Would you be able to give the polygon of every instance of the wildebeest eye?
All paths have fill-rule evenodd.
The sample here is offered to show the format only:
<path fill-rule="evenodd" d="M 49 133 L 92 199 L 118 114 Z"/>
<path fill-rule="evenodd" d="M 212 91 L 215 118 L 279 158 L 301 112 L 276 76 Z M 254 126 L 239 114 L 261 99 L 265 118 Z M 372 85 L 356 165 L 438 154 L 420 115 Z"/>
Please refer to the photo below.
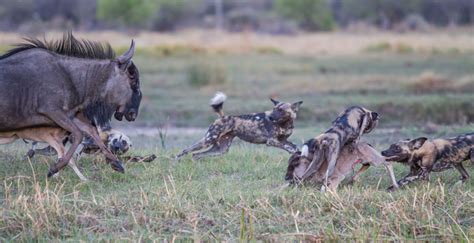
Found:
<path fill-rule="evenodd" d="M 113 141 L 111 142 L 116 143 L 117 141 L 117 139 L 113 139 Z"/>

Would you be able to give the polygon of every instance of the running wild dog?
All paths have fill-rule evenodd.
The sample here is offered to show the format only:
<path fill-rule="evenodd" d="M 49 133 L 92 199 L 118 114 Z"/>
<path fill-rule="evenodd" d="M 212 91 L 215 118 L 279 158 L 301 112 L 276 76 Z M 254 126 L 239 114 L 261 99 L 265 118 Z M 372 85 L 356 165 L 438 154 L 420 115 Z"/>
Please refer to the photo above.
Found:
<path fill-rule="evenodd" d="M 351 179 L 351 183 L 357 181 L 360 175 L 371 166 L 377 166 L 383 164 L 386 168 L 391 180 L 392 184 L 397 187 L 396 181 L 391 163 L 386 161 L 382 155 L 371 146 L 364 142 L 360 142 L 352 147 L 349 145 L 343 147 L 336 162 L 336 166 L 332 175 L 328 179 L 329 189 L 333 190 L 337 188 L 341 181 L 354 169 L 357 164 L 362 164 L 362 166 Z M 287 172 L 285 178 L 285 180 L 291 184 L 296 183 L 303 182 L 301 179 L 312 160 L 314 156 L 314 145 L 312 150 L 306 145 L 304 145 L 301 152 L 298 152 L 294 154 L 289 158 Z M 328 165 L 328 160 L 322 162 L 322 164 L 317 171 L 305 180 L 313 183 L 324 183 L 325 179 L 325 175 Z"/>
<path fill-rule="evenodd" d="M 329 163 L 325 174 L 325 187 L 329 187 L 329 178 L 333 173 L 340 153 L 344 146 L 352 146 L 358 142 L 362 134 L 369 133 L 375 128 L 378 123 L 379 117 L 378 113 L 369 110 L 359 106 L 354 106 L 347 109 L 338 116 L 332 123 L 332 127 L 324 133 L 312 139 L 308 140 L 305 144 L 312 151 L 314 151 L 314 155 L 312 160 L 301 179 L 304 179 L 310 176 L 318 170 L 325 160 Z"/>
<path fill-rule="evenodd" d="M 410 166 L 410 173 L 406 176 L 399 180 L 398 184 L 402 186 L 418 180 L 429 180 L 429 175 L 431 171 L 441 171 L 450 168 L 451 165 L 458 170 L 461 175 L 461 181 L 464 182 L 469 178 L 469 175 L 461 163 L 466 160 L 474 161 L 474 133 L 469 133 L 459 136 L 446 139 L 438 139 L 430 140 L 425 137 L 403 140 L 391 145 L 387 150 L 381 152 L 389 161 L 394 161 L 406 164 Z"/>
<path fill-rule="evenodd" d="M 208 156 L 216 156 L 226 153 L 229 149 L 234 138 L 237 137 L 247 142 L 258 144 L 264 144 L 285 150 L 290 153 L 294 153 L 298 150 L 296 145 L 286 139 L 292 134 L 294 126 L 293 123 L 296 118 L 300 107 L 303 102 L 299 101 L 292 104 L 281 102 L 271 99 L 274 105 L 273 110 L 264 112 L 240 115 L 233 116 L 233 115 L 226 116 L 223 112 L 223 105 L 227 95 L 219 91 L 212 99 L 210 104 L 213 109 L 219 116 L 210 126 L 204 138 L 188 148 L 184 149 L 176 158 L 179 159 L 188 153 L 193 152 L 193 159 L 199 159 Z M 205 151 L 195 152 L 206 149 Z"/>

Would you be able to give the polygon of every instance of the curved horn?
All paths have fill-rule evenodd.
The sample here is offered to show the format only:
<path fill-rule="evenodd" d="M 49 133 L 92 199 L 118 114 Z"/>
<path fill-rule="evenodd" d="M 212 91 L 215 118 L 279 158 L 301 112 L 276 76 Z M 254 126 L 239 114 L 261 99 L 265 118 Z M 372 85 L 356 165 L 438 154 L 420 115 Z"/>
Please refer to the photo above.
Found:
<path fill-rule="evenodd" d="M 128 64 L 131 60 L 134 54 L 135 48 L 135 43 L 133 39 L 132 39 L 130 48 L 129 49 L 129 50 L 117 58 L 117 60 L 119 63 L 120 64 Z"/>
<path fill-rule="evenodd" d="M 275 106 L 279 104 L 280 102 L 272 98 L 270 98 L 270 99 Z"/>

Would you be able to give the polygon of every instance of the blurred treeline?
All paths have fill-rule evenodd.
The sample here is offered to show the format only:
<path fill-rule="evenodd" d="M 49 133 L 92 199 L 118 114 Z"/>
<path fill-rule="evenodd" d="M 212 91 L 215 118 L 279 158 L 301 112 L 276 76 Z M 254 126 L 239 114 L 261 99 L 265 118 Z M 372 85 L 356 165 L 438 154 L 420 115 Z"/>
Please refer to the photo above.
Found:
<path fill-rule="evenodd" d="M 300 31 L 328 31 L 338 28 L 376 28 L 399 31 L 410 30 L 426 30 L 430 28 L 438 27 L 472 25 L 474 21 L 474 0 L 0 0 L 0 30 L 8 31 L 29 32 L 71 28 L 83 30 L 100 30 L 104 29 L 131 30 L 172 31 L 183 28 L 219 28 L 230 31 L 242 31 L 249 30 L 277 34 L 288 34 Z"/>

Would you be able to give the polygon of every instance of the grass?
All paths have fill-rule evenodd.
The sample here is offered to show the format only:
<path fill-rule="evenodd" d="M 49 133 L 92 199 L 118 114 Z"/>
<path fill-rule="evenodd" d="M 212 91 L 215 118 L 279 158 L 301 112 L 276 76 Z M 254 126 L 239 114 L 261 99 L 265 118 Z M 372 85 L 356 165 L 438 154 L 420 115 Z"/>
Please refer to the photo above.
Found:
<path fill-rule="evenodd" d="M 474 184 L 471 180 L 462 185 L 456 184 L 459 174 L 454 170 L 441 173 L 433 173 L 429 183 L 417 183 L 401 190 L 391 193 L 384 191 L 391 184 L 383 168 L 372 168 L 362 176 L 360 184 L 342 186 L 336 193 L 319 193 L 316 187 L 282 188 L 288 154 L 276 149 L 237 142 L 225 156 L 194 162 L 187 158 L 178 163 L 170 159 L 171 155 L 201 136 L 204 130 L 183 136 L 170 132 L 167 139 L 170 150 L 163 150 L 158 142 L 158 137 L 133 136 L 137 150 L 132 153 L 141 154 L 157 153 L 160 157 L 152 163 L 127 163 L 125 175 L 116 173 L 100 158 L 88 157 L 80 163 L 86 176 L 92 180 L 82 184 L 69 167 L 62 172 L 59 179 L 46 180 L 47 162 L 52 163 L 52 158 L 36 157 L 31 162 L 22 158 L 27 148 L 20 143 L 4 147 L 0 153 L 1 204 L 0 240 L 100 240 L 119 239 L 123 240 L 148 239 L 238 240 L 312 240 L 316 239 L 333 240 L 416 240 L 467 241 L 474 236 L 473 226 Z M 412 129 L 401 129 L 393 130 L 379 129 L 365 139 L 380 149 L 387 147 L 390 141 L 420 135 L 423 131 Z M 472 127 L 446 127 L 442 126 L 432 137 L 452 135 L 472 130 Z M 300 142 L 310 134 L 321 132 L 322 126 L 296 130 L 293 140 Z M 397 179 L 406 174 L 409 169 L 396 163 L 395 167 Z M 472 176 L 474 169 L 468 162 L 466 166 Z"/>
<path fill-rule="evenodd" d="M 237 34 L 186 32 L 169 35 L 142 33 L 134 37 L 138 43 L 137 55 L 134 60 L 141 72 L 143 97 L 139 120 L 134 123 L 114 123 L 115 127 L 132 136 L 136 155 L 156 154 L 159 158 L 151 163 L 126 163 L 126 174 L 117 174 L 99 157 L 86 157 L 79 163 L 90 182 L 81 183 L 69 167 L 62 171 L 59 179 L 46 180 L 47 167 L 54 159 L 39 156 L 30 161 L 23 158 L 28 148 L 20 142 L 0 147 L 0 241 L 46 241 L 56 239 L 73 241 L 165 239 L 171 241 L 178 239 L 231 241 L 246 240 L 279 241 L 285 240 L 396 241 L 407 240 L 468 242 L 474 238 L 474 197 L 472 180 L 462 185 L 455 184 L 460 176 L 455 170 L 432 174 L 429 183 L 418 183 L 390 194 L 384 190 L 391 184 L 383 168 L 372 168 L 363 175 L 359 184 L 341 187 L 336 193 L 321 194 L 316 188 L 308 187 L 282 189 L 288 154 L 265 146 L 256 146 L 235 141 L 229 153 L 221 157 L 194 162 L 187 158 L 178 163 L 171 159 L 172 155 L 203 136 L 206 127 L 216 117 L 207 104 L 215 91 L 223 91 L 230 96 L 224 107 L 227 114 L 247 113 L 271 109 L 270 95 L 284 101 L 303 101 L 292 140 L 299 143 L 322 132 L 340 111 L 349 105 L 358 104 L 379 112 L 382 118 L 378 129 L 363 138 L 380 150 L 401 139 L 420 136 L 443 137 L 472 132 L 474 120 L 474 68 L 472 31 L 457 32 L 390 34 L 327 33 L 286 37 L 273 37 L 249 33 Z M 115 33 L 99 32 L 80 36 L 98 40 L 110 40 L 120 53 L 129 45 L 129 36 Z M 6 50 L 5 45 L 18 40 L 18 35 L 1 33 L 0 50 Z M 396 178 L 405 175 L 409 169 L 396 163 Z M 473 164 L 464 163 L 471 176 L 474 171 Z"/>

